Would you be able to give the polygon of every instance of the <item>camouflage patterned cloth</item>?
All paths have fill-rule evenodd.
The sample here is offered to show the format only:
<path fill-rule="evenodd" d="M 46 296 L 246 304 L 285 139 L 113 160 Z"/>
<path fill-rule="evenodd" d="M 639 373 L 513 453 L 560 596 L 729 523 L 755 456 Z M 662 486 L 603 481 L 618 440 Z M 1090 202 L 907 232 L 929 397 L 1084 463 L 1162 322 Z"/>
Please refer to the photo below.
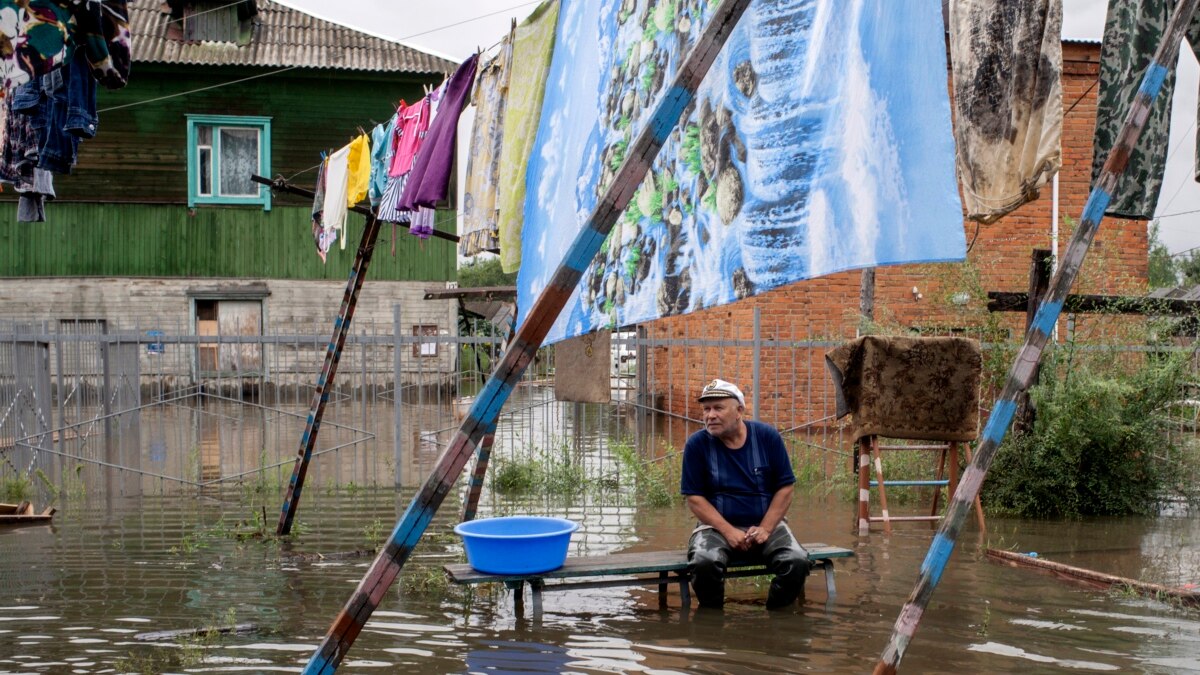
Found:
<path fill-rule="evenodd" d="M 43 75 L 61 66 L 66 60 L 74 23 L 69 3 L 49 0 L 0 0 L 0 76 L 5 90 L 10 91 L 36 77 Z"/>
<path fill-rule="evenodd" d="M 1110 0 L 1102 45 L 1096 127 L 1093 151 L 1092 183 L 1099 177 L 1110 149 L 1115 146 L 1118 134 L 1141 83 L 1143 74 L 1160 41 L 1175 5 L 1174 0 Z M 1106 213 L 1111 216 L 1151 220 L 1157 203 L 1165 168 L 1170 124 L 1170 109 L 1175 77 L 1173 68 L 1165 78 L 1160 95 L 1155 100 L 1144 130 L 1135 147 L 1125 172 L 1119 179 Z M 1200 20 L 1194 16 L 1187 30 L 1188 41 L 1195 51 L 1200 42 Z"/>
<path fill-rule="evenodd" d="M 949 5 L 950 52 L 954 95 L 957 165 L 968 218 L 988 224 L 1038 196 L 1039 189 L 1060 169 L 1062 161 L 1062 55 L 1061 44 L 1062 0 L 959 0 Z"/>

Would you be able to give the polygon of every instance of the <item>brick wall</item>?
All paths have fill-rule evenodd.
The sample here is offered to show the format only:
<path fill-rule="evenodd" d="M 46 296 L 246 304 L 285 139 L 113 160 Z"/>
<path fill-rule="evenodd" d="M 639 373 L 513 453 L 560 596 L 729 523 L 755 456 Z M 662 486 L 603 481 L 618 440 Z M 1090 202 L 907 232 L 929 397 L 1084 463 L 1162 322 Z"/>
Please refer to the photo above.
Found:
<path fill-rule="evenodd" d="M 859 322 L 860 271 L 851 271 L 797 283 L 731 305 L 646 324 L 647 337 L 751 339 L 755 307 L 759 309 L 763 339 L 818 341 L 814 348 L 765 350 L 760 368 L 760 417 L 786 428 L 827 417 L 833 413 L 832 393 L 822 360 L 831 343 L 855 337 Z M 987 291 L 1027 291 L 1032 249 L 1051 248 L 1052 194 L 1048 184 L 1039 197 L 991 225 L 963 222 L 969 249 L 967 263 L 904 265 L 877 269 L 874 320 L 889 329 L 918 328 L 943 332 L 961 329 L 987 339 L 1023 333 L 1024 314 L 989 315 L 985 308 Z M 1064 43 L 1064 93 L 1063 166 L 1059 176 L 1059 252 L 1065 251 L 1089 192 L 1100 44 Z M 752 349 L 731 347 L 711 356 L 698 347 L 671 347 L 654 349 L 648 358 L 650 384 L 662 407 L 675 413 L 697 415 L 694 393 L 711 378 L 721 377 L 738 382 L 752 400 Z M 1145 292 L 1147 275 L 1147 222 L 1109 218 L 1104 220 L 1074 289 L 1076 293 L 1133 294 Z M 1080 317 L 1075 327 L 1083 331 L 1101 324 L 1101 320 Z M 965 292 L 969 298 L 965 304 L 956 304 L 951 298 Z M 1114 323 L 1110 317 L 1102 322 L 1108 330 Z"/>

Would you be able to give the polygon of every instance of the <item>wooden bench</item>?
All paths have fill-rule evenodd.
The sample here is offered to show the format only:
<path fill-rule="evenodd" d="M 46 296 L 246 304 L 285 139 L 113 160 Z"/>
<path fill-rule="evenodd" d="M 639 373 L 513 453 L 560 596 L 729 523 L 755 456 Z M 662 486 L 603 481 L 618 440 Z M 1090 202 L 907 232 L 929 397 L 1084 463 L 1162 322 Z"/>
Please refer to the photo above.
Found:
<path fill-rule="evenodd" d="M 689 577 L 686 551 L 659 551 L 567 558 L 563 566 L 551 571 L 534 574 L 499 575 L 479 572 L 468 564 L 445 564 L 444 569 L 451 581 L 458 584 L 503 583 L 514 592 L 514 608 L 518 615 L 523 613 L 524 583 L 531 587 L 534 614 L 541 614 L 542 591 L 633 586 L 638 585 L 658 585 L 659 608 L 667 607 L 667 591 L 670 584 L 678 584 L 683 607 L 690 607 Z M 804 543 L 814 569 L 820 567 L 824 569 L 828 601 L 832 601 L 836 594 L 833 565 L 833 559 L 853 557 L 853 551 L 820 543 Z M 769 575 L 767 568 L 760 564 L 730 564 L 726 578 Z M 621 576 L 625 578 L 588 581 L 554 581 L 586 577 L 606 577 Z"/>

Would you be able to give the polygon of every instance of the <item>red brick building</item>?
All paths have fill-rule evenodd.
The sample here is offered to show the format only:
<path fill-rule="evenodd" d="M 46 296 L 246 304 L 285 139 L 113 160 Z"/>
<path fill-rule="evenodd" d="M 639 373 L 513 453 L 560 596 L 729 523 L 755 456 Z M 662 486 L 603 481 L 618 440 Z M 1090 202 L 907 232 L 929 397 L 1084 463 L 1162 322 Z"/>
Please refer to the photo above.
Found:
<path fill-rule="evenodd" d="M 784 428 L 829 424 L 833 412 L 832 391 L 822 357 L 835 343 L 855 337 L 860 325 L 860 271 L 850 271 L 794 284 L 730 305 L 645 324 L 646 337 L 693 341 L 708 339 L 752 340 L 755 308 L 759 310 L 762 340 L 810 344 L 810 348 L 760 347 L 759 392 L 753 392 L 753 346 L 717 349 L 693 343 L 652 348 L 647 356 L 647 383 L 658 407 L 676 414 L 698 415 L 693 393 L 714 376 L 734 380 L 744 388 L 748 404 L 758 397 L 761 418 Z M 1052 190 L 1048 184 L 1039 197 L 991 225 L 963 222 L 969 249 L 966 263 L 903 265 L 877 269 L 874 317 L 882 332 L 913 330 L 940 334 L 963 333 L 988 341 L 1020 341 L 1024 324 L 1024 314 L 990 315 L 986 309 L 988 291 L 1026 292 L 1033 248 L 1052 249 Z M 1064 252 L 1088 196 L 1098 84 L 1100 44 L 1092 42 L 1063 42 L 1063 165 L 1059 175 L 1059 252 Z M 1146 291 L 1148 261 L 1147 222 L 1105 218 L 1075 288 L 1076 293 L 1134 294 Z M 1089 321 L 1081 316 L 1074 328 L 1088 331 Z"/>

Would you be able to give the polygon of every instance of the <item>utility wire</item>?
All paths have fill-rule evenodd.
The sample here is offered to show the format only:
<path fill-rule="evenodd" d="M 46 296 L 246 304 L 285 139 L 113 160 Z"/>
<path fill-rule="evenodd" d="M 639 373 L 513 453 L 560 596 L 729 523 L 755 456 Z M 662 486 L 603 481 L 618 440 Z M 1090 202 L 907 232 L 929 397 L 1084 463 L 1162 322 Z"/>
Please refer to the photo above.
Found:
<path fill-rule="evenodd" d="M 276 70 L 247 77 L 232 81 L 217 84 L 153 98 L 101 109 L 97 113 L 113 111 L 183 96 L 261 78 L 279 74 L 289 71 L 301 68 L 303 66 L 291 66 Z"/>

